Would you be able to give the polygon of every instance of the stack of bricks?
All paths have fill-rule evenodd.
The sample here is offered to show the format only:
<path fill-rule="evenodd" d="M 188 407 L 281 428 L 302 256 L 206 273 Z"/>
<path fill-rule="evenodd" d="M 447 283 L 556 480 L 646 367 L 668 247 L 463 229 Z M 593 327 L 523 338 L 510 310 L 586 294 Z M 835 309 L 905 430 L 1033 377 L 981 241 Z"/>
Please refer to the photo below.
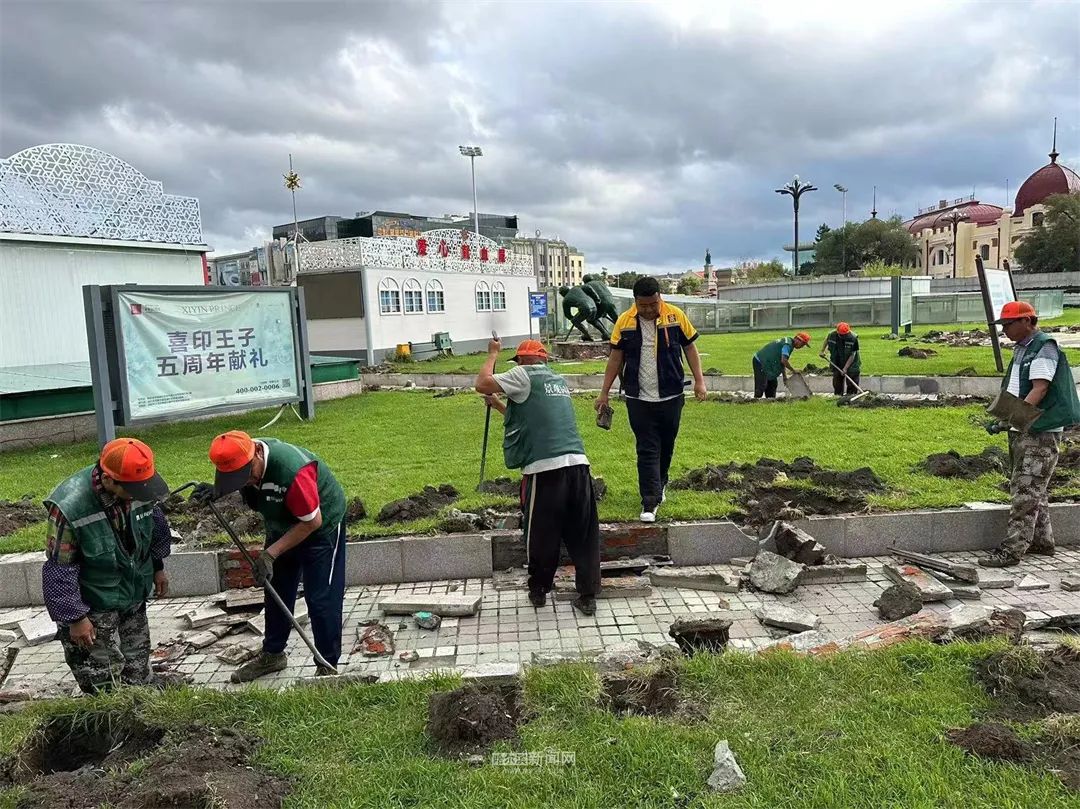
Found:
<path fill-rule="evenodd" d="M 251 567 L 238 549 L 232 548 L 219 555 L 221 570 L 221 580 L 225 589 L 242 589 L 257 586 L 252 574 Z M 257 558 L 262 550 L 260 546 L 251 545 L 246 548 L 253 558 Z"/>

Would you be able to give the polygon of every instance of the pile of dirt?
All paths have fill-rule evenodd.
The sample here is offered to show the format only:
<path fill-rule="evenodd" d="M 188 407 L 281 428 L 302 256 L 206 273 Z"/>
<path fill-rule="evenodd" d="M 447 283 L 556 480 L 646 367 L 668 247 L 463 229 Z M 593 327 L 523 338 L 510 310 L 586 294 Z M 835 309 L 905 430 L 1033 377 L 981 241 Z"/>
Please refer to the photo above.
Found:
<path fill-rule="evenodd" d="M 942 344 L 954 347 L 988 347 L 992 345 L 990 332 L 980 329 L 974 329 L 968 331 L 962 330 L 945 332 L 940 330 L 932 330 L 920 338 L 920 342 Z"/>
<path fill-rule="evenodd" d="M 203 544 L 224 531 L 215 517 L 205 505 L 193 502 L 178 495 L 173 495 L 162 502 L 162 507 L 168 518 L 171 526 L 180 533 L 185 541 L 196 544 Z M 217 508 L 239 536 L 252 536 L 261 537 L 265 531 L 262 517 L 245 504 L 239 492 L 234 492 L 214 502 Z"/>
<path fill-rule="evenodd" d="M 517 726 L 520 721 L 520 690 L 515 686 L 488 686 L 472 684 L 447 692 L 434 692 L 429 699 L 427 732 L 438 753 L 455 758 L 484 753 L 497 741 L 517 742 Z"/>
<path fill-rule="evenodd" d="M 448 484 L 443 484 L 437 487 L 427 486 L 420 492 L 387 504 L 381 509 L 377 519 L 378 523 L 406 522 L 435 515 L 442 508 L 456 501 L 460 495 L 456 488 Z"/>
<path fill-rule="evenodd" d="M 953 450 L 943 453 L 935 453 L 928 456 L 923 462 L 916 466 L 916 471 L 924 471 L 937 477 L 973 480 L 985 474 L 1009 474 L 1010 465 L 1008 455 L 998 446 L 988 446 L 980 454 L 964 456 Z"/>
<path fill-rule="evenodd" d="M 949 395 L 937 396 L 927 396 L 911 398 L 900 398 L 871 393 L 856 399 L 849 397 L 840 397 L 837 401 L 838 406 L 868 409 L 888 408 L 893 409 L 913 409 L 968 406 L 975 404 L 986 403 L 986 399 L 978 397 Z"/>
<path fill-rule="evenodd" d="M 976 678 L 996 701 L 994 715 L 1019 721 L 1028 721 L 1045 717 L 1054 713 L 1080 713 L 1080 651 L 1064 646 L 1045 652 L 1038 652 L 1026 646 L 1010 648 L 979 661 L 975 666 Z"/>
<path fill-rule="evenodd" d="M 755 528 L 768 525 L 778 520 L 796 521 L 808 515 L 825 515 L 830 516 L 865 512 L 870 505 L 862 493 L 830 491 L 815 487 L 808 488 L 789 486 L 772 486 L 768 487 L 755 487 L 737 498 L 738 509 L 731 517 Z"/>
<path fill-rule="evenodd" d="M 24 527 L 41 521 L 47 518 L 47 514 L 41 502 L 27 496 L 17 501 L 0 500 L 0 536 L 6 536 Z"/>
<path fill-rule="evenodd" d="M 1080 738 L 1072 737 L 1057 739 L 1042 735 L 1030 740 L 1022 738 L 1011 727 L 994 722 L 976 724 L 964 729 L 951 729 L 946 734 L 947 740 L 973 756 L 999 762 L 1023 764 L 1038 770 L 1045 769 L 1053 773 L 1070 789 L 1080 791 Z"/>
<path fill-rule="evenodd" d="M 484 493 L 512 497 L 519 497 L 521 488 L 521 479 L 516 480 L 506 477 L 501 477 L 492 480 L 486 481 L 480 486 L 480 491 Z"/>
<path fill-rule="evenodd" d="M 367 518 L 367 511 L 364 502 L 358 497 L 354 497 L 348 502 L 345 516 L 347 525 Z"/>
<path fill-rule="evenodd" d="M 652 671 L 642 670 L 608 674 L 603 677 L 601 703 L 606 709 L 618 715 L 671 716 L 679 710 L 681 702 L 678 693 L 678 671 L 672 665 L 662 665 Z"/>
<path fill-rule="evenodd" d="M 937 352 L 931 349 L 922 349 L 909 346 L 905 346 L 898 351 L 898 355 L 902 357 L 906 357 L 914 359 L 925 359 L 937 355 Z"/>
<path fill-rule="evenodd" d="M 91 809 L 105 805 L 119 809 L 161 809 L 180 807 L 229 807 L 235 809 L 281 807 L 292 786 L 289 781 L 250 764 L 258 743 L 234 731 L 194 725 L 169 730 L 146 723 L 130 712 L 105 712 L 93 714 L 62 714 L 47 720 L 28 739 L 21 749 L 4 763 L 5 781 L 26 787 L 17 805 L 22 809 L 50 808 Z"/>

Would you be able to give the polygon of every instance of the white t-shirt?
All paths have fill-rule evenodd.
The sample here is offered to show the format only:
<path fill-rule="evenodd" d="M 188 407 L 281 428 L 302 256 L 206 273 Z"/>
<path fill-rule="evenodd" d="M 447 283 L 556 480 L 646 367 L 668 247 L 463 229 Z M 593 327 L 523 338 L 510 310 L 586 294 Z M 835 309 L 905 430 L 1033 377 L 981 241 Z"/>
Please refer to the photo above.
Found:
<path fill-rule="evenodd" d="M 1054 343 L 1046 342 L 1036 357 L 1029 366 L 1029 380 L 1039 380 L 1052 381 L 1056 373 L 1058 362 L 1058 350 Z M 1020 366 L 1030 343 L 1030 339 L 1025 343 L 1018 343 L 1014 349 L 1014 359 L 1007 390 L 1012 395 L 1020 397 Z M 1059 427 L 1046 432 L 1063 432 L 1063 428 Z"/>
<path fill-rule="evenodd" d="M 531 379 L 524 366 L 516 366 L 507 372 L 495 374 L 494 377 L 499 386 L 509 399 L 516 404 L 523 404 L 531 394 Z M 550 458 L 542 459 L 529 464 L 522 469 L 522 474 L 527 475 L 578 465 L 590 465 L 585 454 L 570 453 Z"/>
<path fill-rule="evenodd" d="M 638 322 L 642 340 L 638 372 L 639 394 L 636 398 L 642 401 L 657 402 L 672 399 L 679 395 L 662 397 L 659 394 L 659 385 L 657 363 L 657 343 L 658 333 L 656 321 L 644 319 L 639 317 Z"/>

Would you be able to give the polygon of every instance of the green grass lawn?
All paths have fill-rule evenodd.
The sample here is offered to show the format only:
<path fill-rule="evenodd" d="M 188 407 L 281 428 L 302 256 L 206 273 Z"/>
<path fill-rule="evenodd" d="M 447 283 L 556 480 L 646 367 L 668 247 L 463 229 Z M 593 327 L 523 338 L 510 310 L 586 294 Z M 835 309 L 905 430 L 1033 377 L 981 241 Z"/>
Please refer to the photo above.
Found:
<path fill-rule="evenodd" d="M 938 647 L 918 642 L 870 654 L 847 653 L 817 660 L 782 653 L 763 657 L 699 655 L 685 663 L 679 691 L 704 711 L 704 721 L 616 717 L 597 707 L 598 675 L 582 665 L 526 670 L 524 695 L 532 720 L 521 727 L 519 750 L 573 752 L 574 766 L 514 767 L 486 764 L 476 767 L 431 756 L 424 731 L 429 693 L 455 685 L 448 679 L 335 689 L 272 691 L 255 687 L 233 693 L 193 690 L 137 696 L 139 709 L 149 721 L 175 726 L 194 722 L 247 729 L 266 740 L 257 758 L 262 765 L 297 778 L 290 808 L 418 807 L 536 809 L 607 809 L 614 807 L 769 809 L 1076 809 L 1080 800 L 1048 773 L 974 759 L 942 739 L 947 728 L 971 724 L 990 703 L 969 675 L 971 662 L 997 647 L 960 644 Z M 33 707 L 25 714 L 0 716 L 0 752 L 15 749 L 36 715 L 130 705 L 135 698 L 129 693 Z M 749 781 L 740 793 L 714 796 L 706 787 L 715 743 L 727 739 Z M 0 806 L 14 807 L 18 792 L 0 793 Z"/>
<path fill-rule="evenodd" d="M 981 407 L 887 410 L 841 408 L 831 399 L 817 397 L 805 402 L 722 403 L 714 400 L 687 403 L 672 469 L 673 478 L 708 463 L 753 462 L 764 456 L 789 461 L 808 455 L 822 466 L 846 471 L 868 465 L 888 484 L 889 492 L 872 497 L 874 507 L 884 509 L 955 506 L 971 500 L 1006 500 L 995 475 L 968 482 L 937 478 L 912 470 L 927 454 L 955 449 L 965 454 L 976 453 L 992 443 L 1005 447 L 1005 436 L 990 437 L 979 427 Z M 374 535 L 432 530 L 436 519 L 386 526 L 373 521 L 382 505 L 432 484 L 453 483 L 464 495 L 456 506 L 465 510 L 512 500 L 477 493 L 485 409 L 480 397 L 465 393 L 438 399 L 426 391 L 381 391 L 319 404 L 313 423 L 282 419 L 267 434 L 311 448 L 328 462 L 350 496 L 362 496 L 370 516 L 352 527 L 353 534 Z M 596 429 L 591 396 L 583 395 L 573 399 L 594 475 L 603 476 L 610 491 L 599 507 L 602 521 L 635 520 L 639 512 L 633 439 L 624 405 L 617 402 L 612 431 Z M 155 450 L 159 469 L 173 487 L 192 479 L 211 480 L 213 469 L 206 455 L 212 436 L 233 427 L 256 434 L 269 417 L 269 410 L 234 416 L 161 425 L 140 433 Z M 44 497 L 60 480 L 95 459 L 94 441 L 6 453 L 0 466 L 0 498 Z M 661 519 L 702 519 L 725 516 L 733 509 L 728 495 L 672 490 L 660 514 Z M 40 549 L 43 541 L 43 523 L 0 539 L 0 552 Z M 502 426 L 497 414 L 492 423 L 487 469 L 489 478 L 509 475 L 502 462 Z"/>
<path fill-rule="evenodd" d="M 923 346 L 939 352 L 937 356 L 921 360 L 898 356 L 898 350 L 909 343 L 880 339 L 891 330 L 886 327 L 862 327 L 855 329 L 860 338 L 863 375 L 951 375 L 971 366 L 979 376 L 997 376 L 992 347 L 959 348 L 936 344 Z M 750 375 L 752 355 L 772 339 L 793 334 L 797 329 L 771 332 L 742 332 L 722 334 L 702 334 L 697 344 L 703 357 L 703 370 L 716 369 L 727 375 Z M 394 364 L 396 369 L 403 372 L 460 373 L 478 373 L 484 354 L 468 355 Z M 811 345 L 794 353 L 793 365 L 798 369 L 810 363 L 827 368 L 817 355 L 829 329 L 809 329 L 813 340 Z M 560 363 L 557 367 L 562 373 L 601 373 L 605 366 L 605 361 L 586 361 L 577 363 Z M 980 327 L 985 330 L 986 324 L 953 324 L 913 327 L 912 336 L 920 337 L 932 329 L 942 331 Z M 1062 317 L 1046 321 L 1044 325 L 1071 325 L 1080 323 L 1080 309 L 1068 309 Z M 499 368 L 504 371 L 513 353 L 512 347 L 501 354 Z M 1080 364 L 1080 350 L 1068 349 L 1067 353 L 1073 365 Z"/>

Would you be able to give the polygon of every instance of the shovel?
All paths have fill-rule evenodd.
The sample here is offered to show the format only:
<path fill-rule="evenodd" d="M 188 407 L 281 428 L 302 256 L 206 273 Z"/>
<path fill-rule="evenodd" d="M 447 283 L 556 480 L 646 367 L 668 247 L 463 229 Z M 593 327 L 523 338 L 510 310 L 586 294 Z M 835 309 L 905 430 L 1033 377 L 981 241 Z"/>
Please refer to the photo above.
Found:
<path fill-rule="evenodd" d="M 796 399 L 803 400 L 811 398 L 812 394 L 808 385 L 800 372 L 793 371 L 784 378 L 785 386 L 791 396 Z"/>
<path fill-rule="evenodd" d="M 829 365 L 835 370 L 840 372 L 851 386 L 858 392 L 857 394 L 848 398 L 848 401 L 854 401 L 868 394 L 869 392 L 862 389 L 851 379 L 845 371 L 829 360 Z"/>
<path fill-rule="evenodd" d="M 329 670 L 335 675 L 339 674 L 336 668 L 328 663 L 317 649 L 309 636 L 297 621 L 294 615 L 285 605 L 280 596 L 268 581 L 263 584 L 264 592 L 269 594 L 279 608 L 289 619 L 292 626 L 311 651 L 317 664 Z M 220 524 L 240 551 L 254 571 L 255 561 L 237 535 L 232 527 L 218 509 L 212 500 L 206 503 Z M 170 495 L 179 493 L 187 489 L 198 485 L 198 481 L 191 481 L 170 492 Z"/>
<path fill-rule="evenodd" d="M 1027 432 L 1043 413 L 1041 409 L 1031 405 L 1007 391 L 1002 390 L 987 409 L 987 413 L 994 416 L 1000 421 L 1006 423 L 1020 432 Z"/>

